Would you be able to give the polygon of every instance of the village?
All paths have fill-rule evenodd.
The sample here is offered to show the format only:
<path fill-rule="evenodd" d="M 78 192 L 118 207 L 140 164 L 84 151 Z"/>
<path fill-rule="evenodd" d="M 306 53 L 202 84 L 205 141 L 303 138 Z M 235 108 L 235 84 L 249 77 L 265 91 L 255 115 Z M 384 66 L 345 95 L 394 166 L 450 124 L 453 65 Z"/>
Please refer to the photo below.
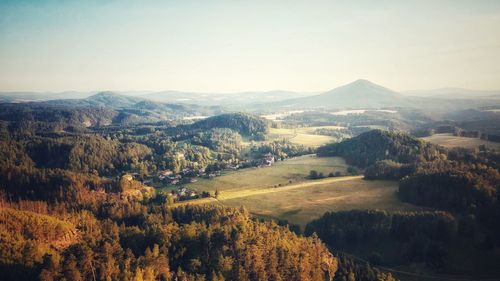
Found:
<path fill-rule="evenodd" d="M 158 172 L 155 177 L 145 180 L 143 184 L 151 185 L 158 187 L 168 187 L 172 188 L 169 195 L 176 202 L 208 197 L 216 195 L 204 192 L 199 193 L 182 185 L 184 184 L 197 182 L 199 177 L 209 178 L 210 179 L 220 176 L 223 171 L 232 171 L 244 168 L 253 167 L 271 167 L 275 162 L 275 157 L 270 153 L 266 153 L 261 159 L 253 160 L 247 160 L 238 164 L 227 163 L 223 169 L 214 171 L 208 171 L 204 168 L 183 168 L 179 173 L 175 173 L 171 170 L 163 170 Z"/>

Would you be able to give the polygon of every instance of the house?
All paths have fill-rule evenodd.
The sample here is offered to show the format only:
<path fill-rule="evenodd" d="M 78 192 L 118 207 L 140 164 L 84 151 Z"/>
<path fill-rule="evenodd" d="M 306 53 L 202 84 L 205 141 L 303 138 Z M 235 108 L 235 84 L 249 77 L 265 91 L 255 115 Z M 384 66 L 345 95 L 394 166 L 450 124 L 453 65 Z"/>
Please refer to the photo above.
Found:
<path fill-rule="evenodd" d="M 271 153 L 266 153 L 268 154 L 264 155 L 263 160 L 263 162 L 262 160 L 264 166 L 270 166 L 275 162 L 275 158 L 274 157 Z"/>
<path fill-rule="evenodd" d="M 232 170 L 237 170 L 238 169 L 238 165 L 234 165 L 228 164 L 226 168 Z"/>
<path fill-rule="evenodd" d="M 131 181 L 133 180 L 133 176 L 130 174 L 126 174 L 122 176 L 122 179 L 126 181 Z"/>
<path fill-rule="evenodd" d="M 168 169 L 167 170 L 159 171 L 158 174 L 159 175 L 165 176 L 163 177 L 169 176 L 173 174 L 173 171 L 172 171 Z"/>
<path fill-rule="evenodd" d="M 173 173 L 173 171 L 169 170 L 162 170 L 164 171 L 159 171 L 158 174 L 158 178 L 161 180 L 165 179 L 167 177 L 172 175 Z"/>

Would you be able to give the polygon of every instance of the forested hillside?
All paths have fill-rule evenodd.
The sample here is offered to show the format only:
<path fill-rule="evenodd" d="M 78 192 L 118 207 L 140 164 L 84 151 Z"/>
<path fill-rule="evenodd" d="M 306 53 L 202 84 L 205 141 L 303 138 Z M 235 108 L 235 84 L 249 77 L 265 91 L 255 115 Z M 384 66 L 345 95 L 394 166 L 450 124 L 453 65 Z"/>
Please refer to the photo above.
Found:
<path fill-rule="evenodd" d="M 73 209 L 70 204 L 62 204 L 56 209 L 38 210 L 49 214 L 38 214 L 1 208 L 0 213 L 0 225 L 2 252 L 0 279 L 6 280 L 134 280 L 332 280 L 337 269 L 337 261 L 317 238 L 298 237 L 288 229 L 272 223 L 263 223 L 252 220 L 244 209 L 238 210 L 219 207 L 183 207 L 171 209 L 161 202 L 148 203 L 113 201 L 108 200 L 100 203 L 95 211 L 91 212 L 84 209 Z M 54 227 L 53 232 L 46 223 L 40 225 L 39 220 L 48 220 Z M 68 243 L 61 247 L 54 247 L 54 243 L 62 242 L 63 236 Z M 24 218 L 15 224 L 7 215 Z M 22 202 L 8 204 L 13 208 L 18 208 Z M 69 236 L 65 232 L 75 233 L 72 225 L 76 225 L 76 233 Z M 41 242 L 31 242 L 34 238 Z"/>
<path fill-rule="evenodd" d="M 430 268 L 441 269 L 446 266 L 448 252 L 450 245 L 458 236 L 458 220 L 450 214 L 443 212 L 434 212 L 390 213 L 383 211 L 369 210 L 367 211 L 349 211 L 324 214 L 321 218 L 308 224 L 305 230 L 306 235 L 316 233 L 326 244 L 331 246 L 332 250 L 337 250 L 351 252 L 359 252 L 362 248 L 371 249 L 370 261 L 376 265 L 401 265 L 418 262 L 425 262 Z M 382 248 L 376 245 L 385 245 Z"/>
<path fill-rule="evenodd" d="M 346 159 L 349 164 L 355 165 L 364 168 L 374 164 L 378 161 L 387 159 L 402 163 L 409 163 L 434 160 L 439 158 L 442 151 L 439 147 L 412 137 L 405 133 L 393 131 L 372 130 L 356 137 L 343 141 L 339 143 L 326 145 L 318 148 L 318 156 L 340 156 Z"/>
<path fill-rule="evenodd" d="M 500 228 L 497 223 L 500 218 L 500 206 L 499 202 L 500 188 L 499 153 L 493 150 L 447 149 L 430 144 L 400 132 L 371 131 L 338 144 L 328 145 L 318 149 L 318 155 L 336 155 L 345 157 L 351 163 L 365 168 L 365 180 L 382 179 L 399 180 L 399 198 L 403 201 L 448 212 L 389 213 L 376 211 L 328 213 L 318 220 L 309 224 L 306 233 L 316 232 L 330 247 L 352 251 L 359 251 L 359 245 L 392 244 L 385 249 L 373 248 L 378 254 L 372 258 L 382 263 L 393 264 L 408 263 L 418 261 L 425 262 L 429 267 L 441 270 L 460 271 L 458 267 L 447 260 L 459 249 L 471 254 L 477 251 L 490 254 L 500 245 Z M 456 262 L 463 263 L 465 258 L 455 258 Z M 390 249 L 401 249 L 400 253 L 395 253 Z M 480 267 L 477 263 L 471 267 Z"/>
<path fill-rule="evenodd" d="M 224 111 L 219 107 L 207 107 L 191 105 L 184 105 L 156 103 L 141 99 L 109 93 L 101 93 L 85 99 L 66 100 L 56 100 L 44 102 L 14 103 L 0 103 L 0 128 L 10 133 L 29 135 L 68 132 L 84 132 L 91 128 L 108 127 L 113 125 L 120 126 L 126 126 L 149 123 L 160 123 L 169 120 L 179 122 L 185 117 L 201 115 L 208 115 L 219 114 Z"/>
<path fill-rule="evenodd" d="M 170 134 L 179 136 L 187 136 L 199 131 L 209 130 L 215 128 L 224 128 L 231 129 L 242 135 L 248 136 L 252 136 L 259 133 L 266 133 L 268 130 L 269 124 L 266 120 L 256 116 L 243 113 L 234 113 L 230 114 L 223 114 L 207 118 L 188 125 L 181 125 L 169 130 Z"/>

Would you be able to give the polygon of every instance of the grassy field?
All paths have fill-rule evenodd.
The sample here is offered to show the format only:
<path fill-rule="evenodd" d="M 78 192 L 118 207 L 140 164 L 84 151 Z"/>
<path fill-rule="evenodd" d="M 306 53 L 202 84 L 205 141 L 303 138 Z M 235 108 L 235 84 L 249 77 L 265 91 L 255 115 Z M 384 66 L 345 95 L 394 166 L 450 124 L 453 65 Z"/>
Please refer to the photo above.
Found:
<path fill-rule="evenodd" d="M 277 162 L 272 167 L 250 168 L 237 171 L 226 172 L 221 176 L 211 179 L 200 179 L 198 182 L 187 184 L 186 187 L 200 191 L 213 191 L 217 190 L 221 191 L 228 190 L 236 191 L 238 190 L 271 188 L 280 184 L 285 185 L 293 184 L 299 182 L 305 181 L 308 175 L 310 170 L 316 170 L 325 174 L 338 171 L 342 173 L 346 172 L 347 165 L 343 159 L 338 157 L 317 157 L 314 155 L 307 155 Z"/>
<path fill-rule="evenodd" d="M 254 195 L 242 196 L 232 198 L 228 196 L 229 199 L 224 199 L 224 192 L 221 192 L 221 197 L 220 202 L 225 205 L 235 207 L 244 206 L 252 213 L 259 216 L 285 219 L 292 223 L 296 223 L 303 227 L 310 221 L 319 217 L 327 211 L 335 211 L 357 209 L 381 209 L 390 211 L 405 210 L 417 210 L 422 208 L 410 204 L 399 201 L 396 194 L 398 187 L 397 182 L 385 181 L 368 181 L 364 180 L 360 177 L 349 177 L 349 179 L 336 181 L 327 181 L 332 179 L 319 180 L 315 184 L 304 186 L 300 188 L 292 188 L 282 187 L 283 190 L 265 193 L 258 193 Z M 277 190 L 281 188 L 274 188 Z"/>
<path fill-rule="evenodd" d="M 285 139 L 289 140 L 293 143 L 300 144 L 313 147 L 321 146 L 321 145 L 335 141 L 335 138 L 328 136 L 318 135 L 314 134 L 314 130 L 322 128 L 329 129 L 340 129 L 343 127 L 331 126 L 323 126 L 321 127 L 307 127 L 291 129 L 281 128 L 271 128 L 269 134 L 270 139 Z"/>
<path fill-rule="evenodd" d="M 423 140 L 449 148 L 454 147 L 476 148 L 481 145 L 485 145 L 487 147 L 499 149 L 500 147 L 500 143 L 483 140 L 476 138 L 471 138 L 455 136 L 451 134 L 434 134 L 434 135 L 427 137 L 422 138 Z"/>
<path fill-rule="evenodd" d="M 418 207 L 399 201 L 396 195 L 398 187 L 397 182 L 387 181 L 364 181 L 361 176 L 351 176 L 328 178 L 317 180 L 307 180 L 307 175 L 312 169 L 325 173 L 338 171 L 345 173 L 347 166 L 343 159 L 336 157 L 319 157 L 308 155 L 280 162 L 271 167 L 255 168 L 229 172 L 213 179 L 203 179 L 185 186 L 189 188 L 201 191 L 212 191 L 219 190 L 218 204 L 235 207 L 245 206 L 252 213 L 259 216 L 282 219 L 304 226 L 308 222 L 320 216 L 327 211 L 358 209 L 411 210 L 419 209 Z M 200 200 L 191 204 L 199 204 L 214 203 L 215 200 Z"/>

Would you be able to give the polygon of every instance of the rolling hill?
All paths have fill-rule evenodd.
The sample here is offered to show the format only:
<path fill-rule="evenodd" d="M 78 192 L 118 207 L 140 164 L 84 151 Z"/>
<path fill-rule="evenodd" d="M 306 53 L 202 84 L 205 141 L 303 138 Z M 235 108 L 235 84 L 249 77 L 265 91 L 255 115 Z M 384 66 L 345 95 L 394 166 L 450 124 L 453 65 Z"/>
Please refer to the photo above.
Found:
<path fill-rule="evenodd" d="M 336 156 L 344 158 L 348 164 L 354 165 L 365 168 L 376 163 L 377 161 L 389 159 L 401 163 L 411 163 L 424 160 L 429 161 L 439 158 L 440 154 L 440 149 L 433 145 L 413 137 L 405 133 L 396 131 L 371 130 L 353 138 L 345 140 L 339 143 L 328 144 L 318 148 L 317 152 L 319 156 Z"/>
<path fill-rule="evenodd" d="M 136 97 L 122 95 L 111 92 L 101 92 L 85 98 L 77 99 L 59 99 L 51 100 L 44 102 L 51 105 L 72 106 L 83 106 L 98 107 L 121 108 L 126 108 L 131 107 L 136 104 L 140 102 L 144 101 L 144 99 Z"/>
<path fill-rule="evenodd" d="M 264 133 L 268 131 L 269 127 L 269 122 L 266 120 L 257 116 L 244 113 L 229 113 L 214 116 L 189 124 L 176 126 L 167 130 L 168 133 L 174 135 L 190 135 L 194 133 L 215 128 L 224 128 L 234 130 L 242 135 L 249 136 L 258 133 Z"/>

